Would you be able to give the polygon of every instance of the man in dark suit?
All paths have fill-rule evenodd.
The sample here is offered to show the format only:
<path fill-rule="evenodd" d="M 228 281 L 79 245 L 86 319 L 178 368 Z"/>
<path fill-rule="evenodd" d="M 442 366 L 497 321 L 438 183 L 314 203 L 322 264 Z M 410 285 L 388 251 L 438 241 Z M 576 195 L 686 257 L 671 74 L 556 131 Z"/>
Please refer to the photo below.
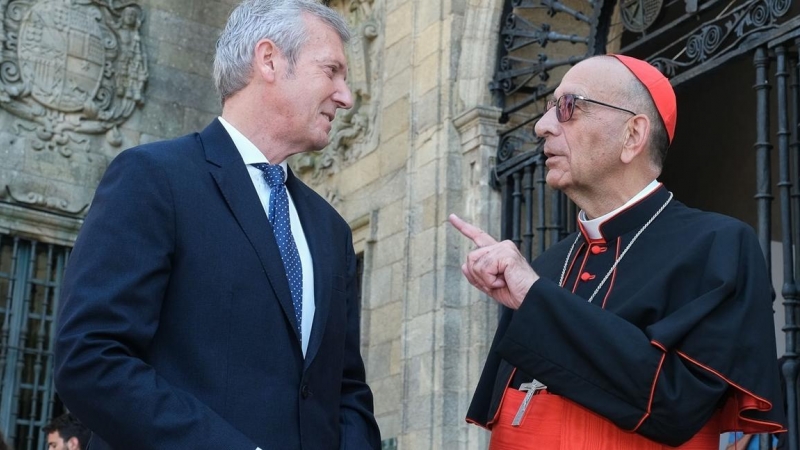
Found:
<path fill-rule="evenodd" d="M 352 107 L 344 48 L 349 36 L 346 24 L 335 12 L 313 0 L 247 0 L 234 10 L 218 42 L 213 74 L 223 102 L 222 116 L 199 133 L 127 150 L 110 163 L 71 255 L 64 281 L 56 347 L 56 387 L 64 403 L 94 432 L 89 449 L 244 449 L 379 449 L 380 439 L 360 352 L 359 307 L 356 294 L 356 264 L 349 227 L 328 203 L 297 179 L 285 165 L 288 156 L 325 147 L 336 109 Z"/>

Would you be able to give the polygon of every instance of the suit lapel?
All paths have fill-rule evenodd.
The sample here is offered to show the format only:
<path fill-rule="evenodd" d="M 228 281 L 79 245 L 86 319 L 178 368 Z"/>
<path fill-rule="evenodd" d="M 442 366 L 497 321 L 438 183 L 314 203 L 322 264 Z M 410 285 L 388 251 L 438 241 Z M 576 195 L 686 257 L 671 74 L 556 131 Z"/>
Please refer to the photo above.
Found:
<path fill-rule="evenodd" d="M 227 132 L 217 119 L 199 134 L 209 165 L 209 170 L 226 202 L 241 228 L 254 248 L 276 296 L 287 319 L 290 323 L 299 343 L 300 337 L 296 330 L 295 321 L 290 289 L 278 248 L 269 222 L 265 214 L 248 172 L 240 155 Z"/>
<path fill-rule="evenodd" d="M 304 228 L 304 233 L 313 259 L 315 311 L 311 333 L 305 359 L 305 367 L 307 368 L 313 360 L 320 346 L 327 322 L 330 307 L 332 279 L 331 265 L 337 263 L 333 259 L 330 238 L 320 227 L 313 227 L 312 225 L 320 222 L 320 210 L 314 208 L 307 187 L 297 180 L 290 168 L 287 179 L 287 188 L 291 195 L 300 220 Z"/>

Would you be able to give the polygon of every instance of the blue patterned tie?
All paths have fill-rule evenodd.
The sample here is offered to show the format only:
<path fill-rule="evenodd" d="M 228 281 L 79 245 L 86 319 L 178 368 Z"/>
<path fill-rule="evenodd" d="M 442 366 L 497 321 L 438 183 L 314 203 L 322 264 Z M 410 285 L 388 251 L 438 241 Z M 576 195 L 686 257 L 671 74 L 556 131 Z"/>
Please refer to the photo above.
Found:
<path fill-rule="evenodd" d="M 272 165 L 264 163 L 252 164 L 263 172 L 264 178 L 271 189 L 268 212 L 269 218 L 285 269 L 291 293 L 292 301 L 295 311 L 297 330 L 302 335 L 301 321 L 302 317 L 302 289 L 303 283 L 302 268 L 297 247 L 291 230 L 288 198 L 284 180 L 284 171 L 280 165 Z"/>

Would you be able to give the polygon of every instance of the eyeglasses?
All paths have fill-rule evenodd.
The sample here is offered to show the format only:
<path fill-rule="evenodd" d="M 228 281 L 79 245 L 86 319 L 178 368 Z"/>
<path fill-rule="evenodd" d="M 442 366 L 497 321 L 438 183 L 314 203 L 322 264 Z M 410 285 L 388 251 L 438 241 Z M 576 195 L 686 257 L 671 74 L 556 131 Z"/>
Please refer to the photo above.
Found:
<path fill-rule="evenodd" d="M 572 94 L 564 94 L 556 100 L 548 100 L 545 113 L 555 106 L 556 106 L 556 116 L 558 121 L 563 123 L 569 121 L 572 117 L 574 112 L 576 100 L 580 100 L 608 107 L 635 115 L 637 114 L 629 110 L 594 100 L 585 97 L 580 95 Z"/>

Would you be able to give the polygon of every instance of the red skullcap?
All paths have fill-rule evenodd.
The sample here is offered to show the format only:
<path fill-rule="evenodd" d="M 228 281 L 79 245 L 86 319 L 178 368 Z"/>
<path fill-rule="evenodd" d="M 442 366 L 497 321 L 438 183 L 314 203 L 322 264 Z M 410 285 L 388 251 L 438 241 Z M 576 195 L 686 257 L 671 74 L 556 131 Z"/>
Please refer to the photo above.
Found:
<path fill-rule="evenodd" d="M 672 142 L 676 125 L 677 115 L 676 97 L 673 89 L 669 81 L 660 71 L 650 64 L 645 61 L 628 56 L 616 54 L 608 55 L 613 56 L 629 69 L 633 74 L 648 90 L 652 98 L 666 129 L 670 143 Z"/>

